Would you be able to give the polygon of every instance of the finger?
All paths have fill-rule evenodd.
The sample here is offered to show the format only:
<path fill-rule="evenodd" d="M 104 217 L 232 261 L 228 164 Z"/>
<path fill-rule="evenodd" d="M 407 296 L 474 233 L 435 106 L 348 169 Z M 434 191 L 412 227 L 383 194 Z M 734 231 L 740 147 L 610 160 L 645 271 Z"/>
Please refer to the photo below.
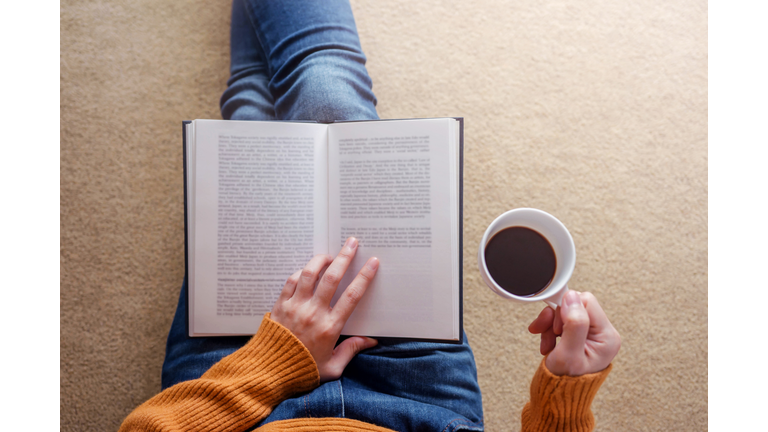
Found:
<path fill-rule="evenodd" d="M 600 333 L 601 332 L 608 329 L 613 329 L 613 327 L 604 311 L 600 305 L 596 297 L 591 292 L 582 292 L 580 296 L 582 303 L 586 309 L 590 320 L 590 325 L 594 332 Z"/>
<path fill-rule="evenodd" d="M 301 274 L 301 269 L 290 276 L 287 280 L 278 298 L 278 301 L 284 302 L 292 297 L 295 291 Z"/>
<path fill-rule="evenodd" d="M 353 237 L 349 237 L 339 253 L 330 266 L 326 270 L 322 277 L 315 293 L 315 297 L 322 305 L 329 306 L 340 282 L 347 270 L 356 252 L 358 244 L 357 240 Z"/>
<path fill-rule="evenodd" d="M 597 343 L 599 350 L 593 345 L 591 346 L 599 352 L 601 357 L 607 359 L 606 366 L 620 350 L 621 344 L 621 337 L 610 321 L 594 295 L 588 292 L 580 293 L 582 302 L 587 310 L 590 318 L 590 330 L 588 336 L 588 351 L 591 342 Z"/>
<path fill-rule="evenodd" d="M 559 305 L 555 313 L 553 325 L 553 330 L 556 335 L 562 335 L 563 329 L 563 323 L 561 315 L 561 308 Z"/>
<path fill-rule="evenodd" d="M 556 350 L 560 351 L 562 358 L 577 358 L 583 356 L 585 351 L 585 345 L 590 326 L 590 319 L 586 309 L 582 303 L 578 293 L 570 291 L 564 297 L 561 309 L 561 315 L 563 322 L 563 333 L 559 344 L 557 345 Z"/>
<path fill-rule="evenodd" d="M 332 260 L 330 256 L 322 254 L 318 254 L 313 257 L 301 272 L 297 287 L 293 297 L 299 299 L 307 299 L 311 298 L 315 285 L 322 270 L 330 264 Z"/>
<path fill-rule="evenodd" d="M 345 340 L 335 348 L 331 360 L 328 362 L 327 369 L 329 376 L 327 377 L 329 380 L 338 378 L 342 375 L 343 371 L 355 355 L 366 349 L 371 348 L 377 345 L 378 341 L 372 338 L 355 336 Z"/>
<path fill-rule="evenodd" d="M 554 349 L 556 345 L 556 341 L 557 337 L 551 327 L 541 334 L 540 351 L 542 355 L 546 355 Z"/>
<path fill-rule="evenodd" d="M 335 318 L 342 326 L 348 319 L 363 296 L 376 273 L 379 266 L 379 260 L 375 257 L 371 257 L 366 263 L 354 279 L 350 285 L 346 288 L 334 307 L 333 312 Z"/>
<path fill-rule="evenodd" d="M 555 316 L 554 311 L 549 307 L 545 307 L 540 313 L 536 319 L 529 325 L 528 330 L 531 333 L 536 334 L 540 334 L 551 328 L 553 324 L 553 320 Z"/>

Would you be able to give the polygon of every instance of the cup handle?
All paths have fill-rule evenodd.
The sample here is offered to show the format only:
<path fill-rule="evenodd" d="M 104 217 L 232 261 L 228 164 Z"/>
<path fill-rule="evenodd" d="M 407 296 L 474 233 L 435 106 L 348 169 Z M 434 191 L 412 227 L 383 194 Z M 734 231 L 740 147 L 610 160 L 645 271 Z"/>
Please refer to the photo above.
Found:
<path fill-rule="evenodd" d="M 554 310 L 561 305 L 563 296 L 569 291 L 567 284 L 562 289 L 552 297 L 543 301 Z"/>

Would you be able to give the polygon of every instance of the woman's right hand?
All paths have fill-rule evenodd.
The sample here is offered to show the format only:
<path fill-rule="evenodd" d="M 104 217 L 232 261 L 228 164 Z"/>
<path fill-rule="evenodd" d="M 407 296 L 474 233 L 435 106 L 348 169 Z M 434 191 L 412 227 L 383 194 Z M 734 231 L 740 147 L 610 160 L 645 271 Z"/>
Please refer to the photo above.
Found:
<path fill-rule="evenodd" d="M 361 351 L 377 344 L 375 339 L 357 336 L 348 338 L 336 347 L 336 343 L 345 324 L 366 291 L 377 271 L 380 262 L 374 257 L 370 258 L 350 284 L 332 308 L 330 304 L 342 279 L 357 251 L 358 241 L 350 236 L 335 259 L 325 255 L 318 255 L 312 258 L 303 270 L 298 271 L 288 279 L 271 312 L 271 319 L 287 328 L 304 344 L 317 364 L 321 382 L 337 379 L 354 356 Z"/>
<path fill-rule="evenodd" d="M 578 376 L 598 372 L 608 367 L 620 349 L 621 343 L 620 335 L 612 325 L 594 295 L 588 292 L 582 293 L 570 290 L 563 298 L 561 306 L 554 311 L 549 307 L 545 308 L 529 326 L 529 331 L 534 334 L 541 334 L 540 353 L 548 356 L 545 363 L 548 370 L 556 375 Z M 556 342 L 561 335 L 561 341 Z"/>

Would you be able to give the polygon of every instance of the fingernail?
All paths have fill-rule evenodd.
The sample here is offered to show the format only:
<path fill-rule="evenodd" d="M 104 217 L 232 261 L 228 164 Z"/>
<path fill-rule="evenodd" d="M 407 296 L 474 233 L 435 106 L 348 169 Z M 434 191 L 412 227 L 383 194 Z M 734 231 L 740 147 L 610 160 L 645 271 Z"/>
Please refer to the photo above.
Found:
<path fill-rule="evenodd" d="M 569 291 L 566 295 L 565 301 L 568 306 L 572 306 L 577 304 L 580 303 L 580 297 L 578 293 L 574 291 Z"/>
<path fill-rule="evenodd" d="M 346 242 L 345 245 L 347 247 L 351 249 L 355 249 L 357 245 L 357 241 L 356 238 L 352 237 L 349 237 Z"/>
<path fill-rule="evenodd" d="M 379 262 L 378 258 L 374 257 L 372 257 L 372 258 L 368 260 L 367 265 L 368 266 L 370 270 L 374 271 L 377 270 L 378 266 L 379 266 Z"/>

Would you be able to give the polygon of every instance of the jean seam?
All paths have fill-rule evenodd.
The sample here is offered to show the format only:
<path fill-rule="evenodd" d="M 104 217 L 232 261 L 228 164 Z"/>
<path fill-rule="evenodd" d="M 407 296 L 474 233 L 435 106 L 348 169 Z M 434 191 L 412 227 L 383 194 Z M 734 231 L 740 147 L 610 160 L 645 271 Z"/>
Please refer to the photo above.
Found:
<path fill-rule="evenodd" d="M 341 417 L 345 419 L 345 407 L 343 391 L 342 384 L 340 380 L 337 381 L 338 384 L 340 397 L 341 405 Z"/>

